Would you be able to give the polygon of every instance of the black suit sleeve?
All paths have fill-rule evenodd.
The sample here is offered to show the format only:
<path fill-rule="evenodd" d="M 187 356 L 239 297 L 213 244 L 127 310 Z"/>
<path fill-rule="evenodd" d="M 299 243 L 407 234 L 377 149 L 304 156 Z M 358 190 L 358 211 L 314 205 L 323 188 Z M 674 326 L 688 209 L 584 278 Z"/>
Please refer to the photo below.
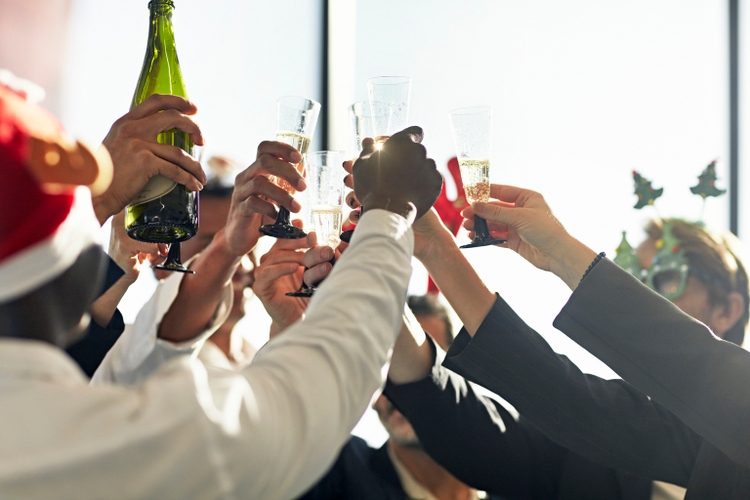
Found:
<path fill-rule="evenodd" d="M 647 288 L 611 262 L 605 259 L 596 266 L 576 289 L 571 298 L 555 321 L 555 326 L 607 364 L 624 379 L 662 404 L 699 434 L 740 465 L 750 468 L 750 389 L 750 353 L 735 345 L 718 339 L 704 325 L 685 314 L 672 304 Z"/>
<path fill-rule="evenodd" d="M 425 451 L 456 477 L 472 487 L 511 498 L 556 498 L 557 480 L 565 450 L 543 436 L 526 421 L 518 421 L 498 402 L 477 393 L 465 379 L 440 366 L 440 354 L 429 378 L 412 383 L 398 385 L 388 382 L 383 393 L 413 426 Z"/>
<path fill-rule="evenodd" d="M 99 325 L 92 319 L 88 328 L 82 339 L 69 347 L 65 350 L 90 378 L 124 330 L 124 323 L 120 310 L 116 310 L 108 325 L 103 326 Z M 124 273 L 113 260 L 109 258 L 107 274 L 99 295 L 100 296 L 110 288 Z"/>
<path fill-rule="evenodd" d="M 612 468 L 625 470 L 634 474 L 685 486 L 688 482 L 702 439 L 669 411 L 623 381 L 602 379 L 584 374 L 568 359 L 555 353 L 540 335 L 523 322 L 499 296 L 492 309 L 473 338 L 464 330 L 457 337 L 447 355 L 444 366 L 489 389 L 508 401 L 541 432 L 558 444 L 590 460 Z"/>

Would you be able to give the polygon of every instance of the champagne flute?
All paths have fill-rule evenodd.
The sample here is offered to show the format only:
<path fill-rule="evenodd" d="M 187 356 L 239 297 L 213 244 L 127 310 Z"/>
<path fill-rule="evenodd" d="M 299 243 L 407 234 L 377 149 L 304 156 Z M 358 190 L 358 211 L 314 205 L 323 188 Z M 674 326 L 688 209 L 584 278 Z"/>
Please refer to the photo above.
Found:
<path fill-rule="evenodd" d="M 374 123 L 374 139 L 377 147 L 387 140 L 392 134 L 401 130 L 407 126 L 409 114 L 409 108 L 411 85 L 411 78 L 403 76 L 381 76 L 370 78 L 367 82 L 369 100 L 373 117 L 384 115 L 388 117 L 387 123 Z"/>
<path fill-rule="evenodd" d="M 308 190 L 311 216 L 310 225 L 316 234 L 319 245 L 326 245 L 335 250 L 341 241 L 340 236 L 343 214 L 344 185 L 343 180 L 344 174 L 341 168 L 341 164 L 346 158 L 346 151 L 318 151 L 306 155 Z M 308 297 L 313 294 L 315 287 L 310 287 L 303 281 L 301 288 L 295 292 L 287 293 L 286 296 Z"/>
<path fill-rule="evenodd" d="M 491 108 L 487 106 L 458 108 L 450 112 L 450 122 L 466 197 L 469 203 L 488 201 L 490 193 L 489 173 L 490 169 L 491 141 Z M 460 248 L 469 248 L 503 243 L 507 240 L 496 240 L 491 236 L 485 219 L 475 215 L 475 236 L 472 242 Z"/>
<path fill-rule="evenodd" d="M 383 134 L 387 133 L 388 122 L 391 116 L 390 109 L 382 103 L 375 103 L 375 106 L 371 106 L 369 101 L 358 101 L 349 106 L 349 113 L 353 140 L 354 160 L 358 157 L 362 150 L 362 143 L 365 138 L 373 138 L 377 136 L 375 130 L 381 130 Z M 353 233 L 353 229 L 348 229 L 341 234 L 341 239 L 348 243 Z M 354 195 L 351 192 L 346 198 Z M 373 108 L 376 110 L 374 114 Z"/>
<path fill-rule="evenodd" d="M 151 266 L 155 269 L 178 272 L 189 274 L 195 274 L 195 271 L 188 269 L 181 261 L 181 241 L 189 239 L 197 232 L 199 222 L 200 200 L 198 193 L 196 191 L 195 198 L 194 212 L 190 219 L 194 221 L 195 232 L 180 239 L 176 239 L 169 243 L 167 258 L 162 264 Z M 204 165 L 204 147 L 193 145 L 191 155 L 202 165 Z M 181 188 L 178 184 L 177 189 Z"/>
<path fill-rule="evenodd" d="M 317 102 L 309 99 L 293 96 L 278 98 L 277 105 L 277 125 L 276 140 L 291 145 L 303 155 L 303 160 L 296 167 L 300 174 L 305 175 L 305 164 L 304 155 L 308 152 L 317 121 L 321 105 Z M 306 236 L 305 232 L 291 224 L 290 213 L 286 208 L 279 206 L 279 212 L 274 224 L 265 225 L 260 227 L 260 233 L 278 238 L 291 239 L 301 238 Z M 274 176 L 268 177 L 280 187 L 291 194 L 295 194 L 296 190 L 286 181 Z"/>

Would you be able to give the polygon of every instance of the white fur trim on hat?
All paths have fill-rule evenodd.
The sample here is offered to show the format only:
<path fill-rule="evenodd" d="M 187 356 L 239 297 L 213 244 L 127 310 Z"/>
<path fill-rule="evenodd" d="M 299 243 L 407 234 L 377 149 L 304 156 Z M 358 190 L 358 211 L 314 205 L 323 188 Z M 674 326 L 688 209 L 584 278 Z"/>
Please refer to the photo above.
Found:
<path fill-rule="evenodd" d="M 0 303 L 6 303 L 18 298 L 58 277 L 74 263 L 82 251 L 93 244 L 97 244 L 99 225 L 93 211 L 90 192 L 87 187 L 77 187 L 75 191 L 75 199 L 67 218 L 63 221 L 52 236 L 0 262 Z"/>

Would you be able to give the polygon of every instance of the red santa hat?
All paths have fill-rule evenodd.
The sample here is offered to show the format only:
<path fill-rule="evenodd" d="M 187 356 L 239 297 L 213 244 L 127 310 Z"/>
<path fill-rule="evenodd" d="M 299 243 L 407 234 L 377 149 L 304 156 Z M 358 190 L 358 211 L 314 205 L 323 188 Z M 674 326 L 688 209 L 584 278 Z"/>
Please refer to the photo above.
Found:
<path fill-rule="evenodd" d="M 96 153 L 80 143 L 73 143 L 67 137 L 58 121 L 41 107 L 28 103 L 23 94 L 0 82 L 0 303 L 7 303 L 30 292 L 60 275 L 73 264 L 84 249 L 95 243 L 99 225 L 93 213 L 90 188 L 100 193 L 108 186 L 112 176 L 111 160 L 103 147 Z"/>

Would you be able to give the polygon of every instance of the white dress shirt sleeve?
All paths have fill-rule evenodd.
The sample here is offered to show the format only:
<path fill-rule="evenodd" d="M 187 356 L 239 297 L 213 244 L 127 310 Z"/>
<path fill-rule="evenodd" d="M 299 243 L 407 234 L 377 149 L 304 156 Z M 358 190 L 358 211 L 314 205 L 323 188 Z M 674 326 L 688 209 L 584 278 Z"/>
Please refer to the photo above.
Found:
<path fill-rule="evenodd" d="M 0 380 L 13 390 L 0 391 L 4 411 L 0 417 L 0 489 L 3 499 L 185 498 L 275 500 L 297 498 L 326 472 L 382 381 L 389 350 L 398 333 L 411 269 L 413 234 L 404 218 L 378 209 L 364 213 L 349 247 L 311 300 L 306 317 L 260 349 L 253 362 L 239 371 L 206 366 L 193 356 L 175 356 L 152 376 L 133 387 L 119 384 L 85 385 L 81 372 L 65 354 L 43 342 L 0 341 Z M 157 348 L 149 348 L 146 360 Z"/>
<path fill-rule="evenodd" d="M 91 380 L 91 385 L 113 383 L 132 385 L 145 379 L 167 361 L 177 356 L 194 354 L 206 339 L 222 325 L 231 311 L 233 298 L 231 284 L 227 285 L 211 321 L 206 329 L 193 339 L 179 343 L 172 342 L 159 338 L 157 334 L 162 320 L 177 296 L 184 274 L 175 272 L 159 283 L 152 297 L 141 309 L 132 325 L 126 325 L 120 337 L 107 354 Z"/>

